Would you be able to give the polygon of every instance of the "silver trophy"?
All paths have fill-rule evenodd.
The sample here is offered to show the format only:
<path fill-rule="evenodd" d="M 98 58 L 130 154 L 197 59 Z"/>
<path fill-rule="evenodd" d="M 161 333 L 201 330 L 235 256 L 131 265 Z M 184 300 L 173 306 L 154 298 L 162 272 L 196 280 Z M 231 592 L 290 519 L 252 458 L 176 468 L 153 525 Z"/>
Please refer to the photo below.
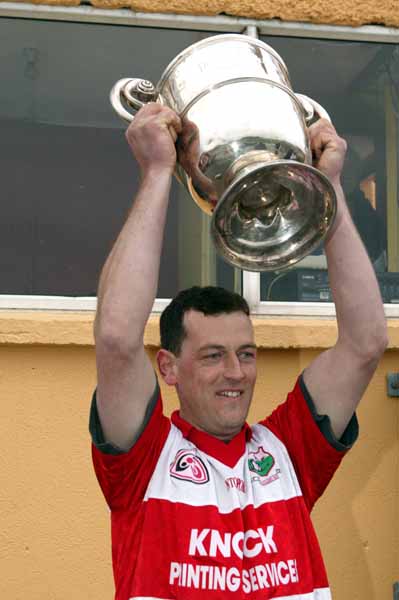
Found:
<path fill-rule="evenodd" d="M 293 92 L 286 66 L 278 53 L 262 41 L 243 35 L 228 34 L 210 37 L 192 45 L 180 53 L 166 68 L 156 86 L 146 80 L 134 78 L 122 79 L 115 84 L 110 95 L 112 106 L 123 119 L 132 121 L 135 113 L 148 101 L 156 101 L 173 109 L 183 121 L 183 132 L 177 142 L 178 161 L 175 173 L 200 208 L 211 216 L 211 236 L 220 255 L 233 266 L 252 271 L 282 270 L 290 267 L 310 253 L 319 245 L 333 222 L 336 211 L 336 195 L 328 178 L 313 166 L 307 126 L 315 118 L 329 118 L 325 110 L 314 100 Z"/>

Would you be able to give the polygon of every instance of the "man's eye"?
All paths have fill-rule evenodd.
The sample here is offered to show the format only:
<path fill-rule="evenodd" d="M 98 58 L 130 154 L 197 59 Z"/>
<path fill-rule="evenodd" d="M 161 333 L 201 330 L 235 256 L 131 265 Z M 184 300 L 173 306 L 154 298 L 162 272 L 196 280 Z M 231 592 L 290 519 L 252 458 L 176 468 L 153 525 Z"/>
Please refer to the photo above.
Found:
<path fill-rule="evenodd" d="M 223 355 L 219 352 L 214 352 L 209 354 L 208 354 L 203 358 L 210 360 L 218 360 Z"/>
<path fill-rule="evenodd" d="M 256 353 L 253 351 L 244 351 L 239 354 L 239 358 L 242 360 L 252 360 L 256 358 Z"/>

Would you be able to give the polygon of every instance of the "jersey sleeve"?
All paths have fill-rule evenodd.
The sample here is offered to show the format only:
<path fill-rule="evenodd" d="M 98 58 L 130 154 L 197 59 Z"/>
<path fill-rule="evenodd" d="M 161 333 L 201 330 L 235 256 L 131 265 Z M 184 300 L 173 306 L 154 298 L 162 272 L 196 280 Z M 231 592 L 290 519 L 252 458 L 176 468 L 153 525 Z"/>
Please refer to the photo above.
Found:
<path fill-rule="evenodd" d="M 358 435 L 358 425 L 355 413 L 339 441 L 335 438 L 331 428 L 328 416 L 317 414 L 314 404 L 301 376 L 297 381 L 295 387 L 288 395 L 286 401 L 275 409 L 272 414 L 261 423 L 275 434 L 285 446 L 295 469 L 306 505 L 310 511 L 328 485 L 344 456 L 354 443 Z"/>
<path fill-rule="evenodd" d="M 150 403 L 151 413 L 147 415 L 144 428 L 130 450 L 123 451 L 108 443 L 104 440 L 101 426 L 96 407 L 96 397 L 94 393 L 90 417 L 90 430 L 92 437 L 92 457 L 94 469 L 100 486 L 109 507 L 113 510 L 127 506 L 132 508 L 142 501 L 152 474 L 170 430 L 170 420 L 163 415 L 162 399 L 158 384 L 153 398 Z"/>

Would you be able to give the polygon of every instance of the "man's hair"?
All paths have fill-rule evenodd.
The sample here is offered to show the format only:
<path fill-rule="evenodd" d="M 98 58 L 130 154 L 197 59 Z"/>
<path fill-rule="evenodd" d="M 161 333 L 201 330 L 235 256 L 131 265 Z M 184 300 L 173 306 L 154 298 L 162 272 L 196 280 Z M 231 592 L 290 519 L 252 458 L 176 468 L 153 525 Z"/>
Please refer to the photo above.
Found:
<path fill-rule="evenodd" d="M 194 286 L 179 293 L 166 308 L 161 315 L 160 322 L 161 347 L 175 354 L 176 356 L 180 354 L 183 341 L 187 334 L 183 324 L 184 314 L 190 310 L 194 310 L 202 313 L 207 316 L 212 315 L 219 315 L 225 313 L 242 312 L 248 316 L 250 313 L 249 307 L 245 299 L 237 293 L 231 292 L 221 287 L 209 286 L 204 287 Z"/>

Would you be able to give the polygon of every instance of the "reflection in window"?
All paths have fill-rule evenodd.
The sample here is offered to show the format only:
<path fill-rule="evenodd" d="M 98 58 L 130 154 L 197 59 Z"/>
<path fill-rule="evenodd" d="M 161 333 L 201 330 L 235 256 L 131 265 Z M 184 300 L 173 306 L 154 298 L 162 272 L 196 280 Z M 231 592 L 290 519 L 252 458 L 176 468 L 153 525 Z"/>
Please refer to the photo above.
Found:
<path fill-rule="evenodd" d="M 108 92 L 120 77 L 143 77 L 156 83 L 171 60 L 190 45 L 213 34 L 206 32 L 1 18 L 0 25 L 3 53 L 7 58 L 0 65 L 3 86 L 0 101 L 0 158 L 2 169 L 2 201 L 0 205 L 0 294 L 95 295 L 100 269 L 124 221 L 138 183 L 138 172 L 124 138 L 124 126 L 108 103 Z M 294 91 L 313 97 L 329 112 L 338 131 L 348 141 L 348 157 L 344 174 L 344 185 L 351 213 L 376 270 L 386 302 L 399 302 L 398 117 L 399 95 L 399 46 L 388 44 L 268 36 L 262 39 L 279 53 L 287 65 Z M 232 289 L 241 290 L 241 274 L 216 256 L 209 235 L 209 218 L 201 212 L 177 181 L 173 187 L 162 259 L 158 298 L 172 297 L 180 288 L 195 284 L 219 284 Z M 320 248 L 289 272 L 261 274 L 261 300 L 331 301 L 324 252 Z"/>
<path fill-rule="evenodd" d="M 138 184 L 139 174 L 124 137 L 125 125 L 112 109 L 108 96 L 112 85 L 121 77 L 143 77 L 156 83 L 171 60 L 186 47 L 212 34 L 205 32 L 2 18 L 0 24 L 3 56 L 7 58 L 0 65 L 2 92 L 0 99 L 0 153 L 2 196 L 0 207 L 0 294 L 95 296 L 100 270 L 125 219 Z M 209 242 L 208 223 L 180 185 L 174 182 L 163 248 L 158 297 L 171 298 L 180 288 L 196 283 L 220 283 L 230 288 L 237 287 L 233 269 L 216 259 Z"/>
<path fill-rule="evenodd" d="M 398 113 L 395 107 L 399 106 L 399 48 L 394 45 L 373 43 L 281 38 L 264 38 L 265 42 L 273 46 L 286 62 L 295 92 L 311 96 L 327 110 L 340 135 L 348 142 L 347 158 L 343 174 L 343 185 L 350 212 L 376 271 L 385 302 L 399 302 L 399 251 L 398 168 L 397 149 L 399 137 L 398 132 Z M 321 246 L 289 272 L 265 273 L 261 276 L 261 300 L 286 301 L 331 302 L 331 293 L 329 287 L 324 253 Z"/>

